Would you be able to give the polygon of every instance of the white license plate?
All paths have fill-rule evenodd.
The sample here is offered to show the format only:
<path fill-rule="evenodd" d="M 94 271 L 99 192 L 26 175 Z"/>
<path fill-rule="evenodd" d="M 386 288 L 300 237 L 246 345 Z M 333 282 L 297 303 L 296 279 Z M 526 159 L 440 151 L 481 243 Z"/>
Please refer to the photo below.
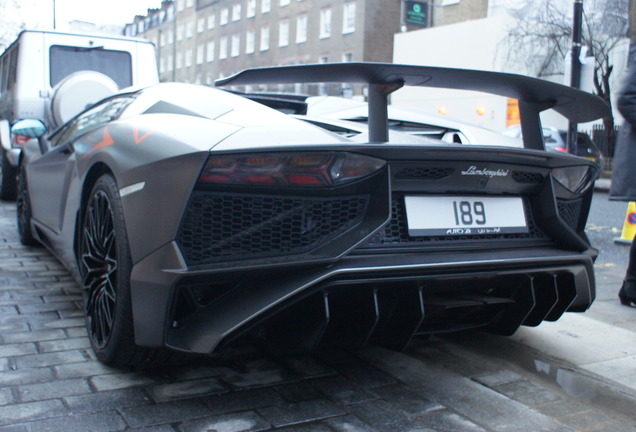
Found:
<path fill-rule="evenodd" d="M 487 197 L 465 196 L 405 196 L 405 201 L 408 229 L 408 235 L 413 236 L 451 235 L 485 235 L 509 233 L 527 233 L 528 231 L 523 203 L 521 197 Z"/>

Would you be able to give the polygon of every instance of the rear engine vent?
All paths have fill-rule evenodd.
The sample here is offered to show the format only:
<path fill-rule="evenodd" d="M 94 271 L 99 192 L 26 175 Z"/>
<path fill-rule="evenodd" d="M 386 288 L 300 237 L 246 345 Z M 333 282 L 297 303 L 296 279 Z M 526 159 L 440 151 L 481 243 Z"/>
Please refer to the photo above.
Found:
<path fill-rule="evenodd" d="M 361 223 L 366 212 L 369 199 L 366 195 L 339 197 L 311 198 L 303 197 L 217 193 L 208 191 L 194 191 L 178 235 L 178 242 L 189 265 L 198 265 L 233 260 L 264 258 L 306 253 L 328 242 Z"/>
<path fill-rule="evenodd" d="M 574 230 L 578 229 L 577 228 L 580 216 L 582 201 L 581 199 L 567 201 L 563 200 L 557 200 L 558 210 L 559 216 L 564 223 Z"/>
<path fill-rule="evenodd" d="M 532 172 L 515 171 L 512 173 L 512 177 L 516 182 L 526 184 L 539 184 L 543 182 L 544 178 L 543 174 Z"/>
<path fill-rule="evenodd" d="M 418 167 L 409 167 L 402 169 L 395 174 L 395 178 L 398 180 L 438 180 L 447 177 L 452 174 L 454 170 L 451 168 L 440 168 Z"/>

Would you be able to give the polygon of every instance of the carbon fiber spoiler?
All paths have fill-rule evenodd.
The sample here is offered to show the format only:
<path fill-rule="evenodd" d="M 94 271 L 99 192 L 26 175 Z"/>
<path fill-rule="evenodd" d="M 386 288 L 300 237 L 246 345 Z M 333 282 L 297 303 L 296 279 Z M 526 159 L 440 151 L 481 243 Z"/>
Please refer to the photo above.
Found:
<path fill-rule="evenodd" d="M 258 68 L 245 70 L 234 75 L 215 81 L 216 86 L 262 84 L 323 83 L 364 83 L 369 85 L 369 136 L 371 142 L 386 142 L 388 138 L 387 104 L 389 94 L 405 85 L 478 91 L 518 99 L 520 111 L 525 148 L 543 149 L 543 137 L 539 113 L 547 109 L 553 109 L 575 124 L 596 120 L 610 114 L 609 106 L 599 97 L 573 88 L 543 80 L 520 75 L 486 71 L 379 63 L 337 63 Z"/>

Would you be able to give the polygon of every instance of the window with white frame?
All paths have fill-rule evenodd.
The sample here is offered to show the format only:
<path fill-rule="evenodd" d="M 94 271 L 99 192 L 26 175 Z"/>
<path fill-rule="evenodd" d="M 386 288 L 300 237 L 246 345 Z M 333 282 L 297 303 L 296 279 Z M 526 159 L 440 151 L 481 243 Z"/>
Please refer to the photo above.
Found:
<path fill-rule="evenodd" d="M 166 33 L 164 32 L 163 31 L 160 35 L 159 46 L 162 47 L 166 45 Z"/>
<path fill-rule="evenodd" d="M 174 43 L 174 31 L 173 29 L 169 29 L 168 31 L 167 38 L 167 43 L 170 44 Z"/>
<path fill-rule="evenodd" d="M 231 56 L 234 57 L 238 57 L 240 54 L 240 34 L 233 34 L 231 38 Z"/>
<path fill-rule="evenodd" d="M 186 38 L 192 38 L 194 34 L 194 24 L 193 20 L 188 20 L 185 25 L 185 34 Z"/>
<path fill-rule="evenodd" d="M 260 37 L 260 51 L 266 51 L 269 49 L 270 41 L 270 28 L 271 27 L 268 26 L 261 28 Z"/>
<path fill-rule="evenodd" d="M 183 66 L 183 52 L 177 52 L 176 57 L 176 67 L 177 69 L 181 69 Z"/>
<path fill-rule="evenodd" d="M 202 33 L 205 29 L 205 19 L 204 17 L 200 17 L 197 21 L 197 33 Z"/>
<path fill-rule="evenodd" d="M 246 33 L 246 43 L 245 50 L 246 54 L 250 54 L 254 53 L 255 49 L 255 32 L 252 30 L 248 30 Z"/>
<path fill-rule="evenodd" d="M 236 3 L 238 4 L 233 5 L 232 10 L 232 22 L 239 21 L 241 17 L 241 12 L 242 12 L 240 3 Z"/>
<path fill-rule="evenodd" d="M 221 25 L 225 25 L 228 24 L 229 20 L 229 8 L 223 8 L 221 11 L 220 19 L 220 23 Z"/>
<path fill-rule="evenodd" d="M 266 13 L 270 12 L 271 8 L 271 0 L 262 0 L 261 9 L 261 13 Z"/>
<path fill-rule="evenodd" d="M 166 61 L 165 57 L 162 57 L 160 60 L 159 72 L 162 73 L 164 73 L 166 69 Z"/>
<path fill-rule="evenodd" d="M 172 54 L 171 54 L 169 55 L 168 55 L 166 63 L 166 68 L 168 72 L 174 71 L 173 70 L 174 58 Z"/>
<path fill-rule="evenodd" d="M 296 22 L 296 43 L 298 44 L 303 43 L 307 41 L 307 28 L 308 18 L 306 14 L 298 15 Z"/>
<path fill-rule="evenodd" d="M 177 32 L 176 37 L 178 42 L 179 41 L 183 40 L 184 36 L 184 25 L 182 24 L 178 24 L 177 27 Z"/>
<path fill-rule="evenodd" d="M 205 51 L 205 47 L 203 43 L 197 45 L 196 60 L 196 64 L 199 65 L 203 64 L 204 62 Z"/>
<path fill-rule="evenodd" d="M 351 52 L 346 52 L 342 54 L 342 62 L 344 63 L 353 62 L 353 53 Z"/>
<path fill-rule="evenodd" d="M 282 7 L 286 6 L 290 4 L 290 0 L 280 0 L 280 3 L 279 3 L 281 7 Z"/>
<path fill-rule="evenodd" d="M 215 28 L 216 18 L 216 14 L 213 13 L 213 14 L 208 15 L 207 20 L 207 29 L 210 30 Z"/>
<path fill-rule="evenodd" d="M 356 7 L 355 1 L 350 1 L 343 4 L 343 34 L 352 33 L 355 31 Z"/>
<path fill-rule="evenodd" d="M 277 44 L 281 47 L 287 46 L 289 43 L 289 19 L 285 19 L 280 21 L 279 26 L 279 44 Z"/>
<path fill-rule="evenodd" d="M 185 56 L 185 67 L 191 67 L 193 63 L 193 50 L 192 48 L 188 48 L 186 51 Z"/>
<path fill-rule="evenodd" d="M 247 0 L 246 15 L 247 18 L 251 18 L 255 16 L 256 8 L 256 0 Z"/>
<path fill-rule="evenodd" d="M 225 59 L 227 58 L 228 50 L 228 40 L 226 36 L 222 36 L 219 40 L 219 59 Z"/>
<path fill-rule="evenodd" d="M 194 3 L 194 0 L 186 0 L 186 8 L 188 8 L 193 7 Z"/>
<path fill-rule="evenodd" d="M 319 37 L 322 39 L 331 37 L 331 30 L 332 8 L 325 8 L 320 10 L 320 26 Z"/>
<path fill-rule="evenodd" d="M 177 0 L 176 3 L 177 11 L 179 12 L 184 10 L 185 0 Z"/>
<path fill-rule="evenodd" d="M 209 41 L 207 44 L 207 49 L 206 58 L 207 62 L 211 62 L 214 60 L 215 56 L 215 41 Z"/>

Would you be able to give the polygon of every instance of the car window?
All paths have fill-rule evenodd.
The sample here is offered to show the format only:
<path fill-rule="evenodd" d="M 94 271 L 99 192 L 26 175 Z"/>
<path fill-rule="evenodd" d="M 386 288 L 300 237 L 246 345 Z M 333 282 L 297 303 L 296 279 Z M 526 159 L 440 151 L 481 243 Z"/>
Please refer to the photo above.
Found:
<path fill-rule="evenodd" d="M 132 85 L 132 63 L 130 53 L 124 51 L 106 50 L 101 47 L 86 48 L 69 46 L 54 45 L 50 47 L 50 83 L 51 87 L 55 86 L 60 81 L 72 73 L 84 70 L 96 71 L 104 74 L 111 78 L 121 89 Z"/>
<path fill-rule="evenodd" d="M 51 140 L 54 146 L 61 145 L 73 141 L 82 135 L 96 129 L 101 126 L 119 117 L 124 108 L 128 106 L 135 98 L 128 96 L 110 99 L 82 113 L 64 127 L 54 134 Z"/>

